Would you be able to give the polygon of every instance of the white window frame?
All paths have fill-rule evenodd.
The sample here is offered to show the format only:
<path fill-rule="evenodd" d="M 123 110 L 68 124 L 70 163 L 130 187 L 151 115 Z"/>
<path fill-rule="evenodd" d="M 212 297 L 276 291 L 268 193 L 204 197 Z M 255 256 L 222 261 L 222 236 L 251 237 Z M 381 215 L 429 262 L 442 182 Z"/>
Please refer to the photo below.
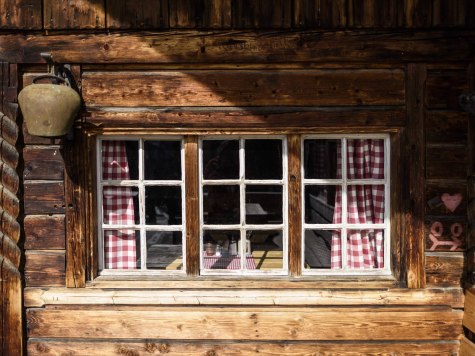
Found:
<path fill-rule="evenodd" d="M 390 147 L 390 138 L 389 134 L 347 134 L 324 135 L 315 134 L 311 135 L 302 135 L 301 140 L 301 153 L 302 203 L 301 207 L 302 217 L 302 226 L 301 239 L 302 247 L 301 260 L 302 276 L 309 276 L 330 275 L 337 276 L 352 276 L 391 275 L 390 256 L 390 243 L 391 239 L 390 230 L 390 159 L 391 154 Z M 347 145 L 346 143 L 348 139 L 384 139 L 384 179 L 365 179 L 353 180 L 347 179 Z M 348 229 L 367 229 L 369 228 L 383 230 L 384 242 L 384 267 L 380 269 L 351 269 L 346 266 L 347 260 L 347 241 L 344 237 Z M 371 184 L 384 185 L 385 189 L 384 224 L 350 224 L 346 223 L 347 217 L 347 201 L 346 196 L 347 186 L 351 184 L 354 185 L 367 185 Z M 341 179 L 305 179 L 304 155 L 305 141 L 309 139 L 337 139 L 341 140 L 342 168 L 342 175 Z M 338 185 L 342 187 L 342 199 L 341 203 L 342 215 L 342 219 L 340 224 L 310 224 L 305 222 L 305 187 L 308 185 Z M 305 230 L 329 230 L 338 228 L 341 232 L 342 265 L 340 269 L 328 269 L 330 268 L 313 269 L 305 268 Z"/>
<path fill-rule="evenodd" d="M 199 137 L 199 191 L 200 209 L 199 213 L 200 243 L 200 275 L 215 275 L 223 276 L 230 275 L 253 276 L 280 275 L 289 276 L 288 261 L 288 168 L 287 137 L 283 135 L 207 135 Z M 260 231 L 273 230 L 282 230 L 283 268 L 276 270 L 249 270 L 244 268 L 246 264 L 245 243 L 241 243 L 239 254 L 241 258 L 240 270 L 212 269 L 204 269 L 203 264 L 204 257 L 203 234 L 204 230 L 235 230 L 240 232 L 240 241 L 246 241 L 246 230 Z M 282 141 L 282 179 L 270 180 L 245 179 L 245 152 L 244 141 L 250 139 L 277 139 Z M 204 185 L 238 185 L 240 188 L 240 224 L 218 225 L 204 224 L 203 189 Z M 281 224 L 245 224 L 246 211 L 245 202 L 245 189 L 246 185 L 278 185 L 282 186 L 283 207 Z M 239 141 L 239 179 L 205 180 L 203 176 L 203 141 L 209 140 L 234 140 Z"/>
<path fill-rule="evenodd" d="M 114 275 L 162 275 L 186 275 L 186 226 L 185 165 L 184 140 L 183 136 L 167 135 L 116 135 L 112 136 L 102 135 L 97 137 L 96 142 L 97 183 L 96 187 L 98 222 L 99 275 L 103 276 Z M 180 151 L 181 161 L 181 180 L 144 180 L 144 141 L 180 141 L 181 145 Z M 141 269 L 104 269 L 104 249 L 103 232 L 106 230 L 121 229 L 122 228 L 132 229 L 140 232 L 140 251 L 137 247 L 137 254 L 140 252 Z M 177 186 L 181 187 L 182 212 L 182 225 L 147 225 L 145 222 L 145 186 Z M 138 156 L 139 161 L 138 164 L 139 176 L 137 180 L 110 180 L 104 181 L 102 169 L 102 141 L 113 141 L 111 140 L 126 141 L 138 141 L 139 145 Z M 182 235 L 182 259 L 183 265 L 181 270 L 168 270 L 146 269 L 146 261 L 147 257 L 146 248 L 146 231 L 180 231 Z M 139 199 L 140 219 L 139 224 L 129 225 L 103 224 L 103 188 L 106 186 L 119 186 L 138 187 L 139 193 Z"/>

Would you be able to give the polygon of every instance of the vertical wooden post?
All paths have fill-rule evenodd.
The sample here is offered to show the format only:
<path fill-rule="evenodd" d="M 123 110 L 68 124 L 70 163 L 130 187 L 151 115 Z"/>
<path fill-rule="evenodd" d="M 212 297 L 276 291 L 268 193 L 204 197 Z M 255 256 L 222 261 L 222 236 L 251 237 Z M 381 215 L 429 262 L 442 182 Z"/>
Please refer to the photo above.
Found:
<path fill-rule="evenodd" d="M 193 276 L 199 274 L 199 203 L 199 193 L 198 180 L 199 176 L 198 159 L 198 140 L 197 136 L 187 136 L 185 140 L 185 182 L 186 210 L 186 269 L 187 275 Z"/>
<path fill-rule="evenodd" d="M 302 241 L 303 237 L 302 230 L 302 211 L 301 207 L 302 203 L 301 162 L 301 135 L 288 135 L 288 186 L 289 208 L 288 214 L 289 224 L 289 265 L 290 274 L 293 276 L 297 276 L 301 274 L 302 266 L 301 267 L 302 255 Z"/>
<path fill-rule="evenodd" d="M 427 73 L 426 66 L 422 64 L 408 64 L 406 72 L 407 125 L 405 135 L 405 155 L 404 160 L 407 183 L 407 191 L 405 195 L 406 208 L 405 215 L 405 228 L 407 287 L 412 288 L 424 288 L 426 283 L 425 268 L 424 225 L 425 166 L 424 108 L 424 89 Z"/>
<path fill-rule="evenodd" d="M 475 284 L 474 271 L 475 273 L 475 115 L 470 115 L 468 123 L 468 168 L 467 172 L 468 178 L 467 186 L 468 190 L 467 195 L 468 199 L 467 212 L 468 225 L 466 265 L 467 281 L 469 285 Z M 470 92 L 475 91 L 475 63 L 471 63 L 468 69 L 468 84 Z"/>
<path fill-rule="evenodd" d="M 17 195 L 19 184 L 19 178 L 16 171 L 18 163 L 19 154 L 15 146 L 19 131 L 16 122 L 18 107 L 16 103 L 17 87 L 17 66 L 6 63 L 0 63 L 0 102 L 1 106 L 0 123 L 0 249 L 0 354 L 6 356 L 23 354 L 22 300 L 22 282 L 19 270 L 21 251 L 17 245 L 20 238 L 20 225 L 17 220 L 19 213 L 19 202 Z"/>

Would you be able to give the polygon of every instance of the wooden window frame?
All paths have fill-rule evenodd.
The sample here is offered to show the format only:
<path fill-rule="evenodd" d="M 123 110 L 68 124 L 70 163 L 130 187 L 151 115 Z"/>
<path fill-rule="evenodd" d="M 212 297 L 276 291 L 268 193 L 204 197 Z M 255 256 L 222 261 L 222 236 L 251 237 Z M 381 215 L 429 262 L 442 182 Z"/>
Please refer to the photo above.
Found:
<path fill-rule="evenodd" d="M 223 131 L 187 131 L 178 133 L 174 130 L 138 130 L 134 133 L 118 130 L 78 130 L 81 146 L 79 159 L 82 185 L 80 190 L 75 192 L 85 212 L 73 227 L 68 228 L 68 237 L 81 235 L 74 241 L 82 247 L 72 251 L 73 254 L 68 253 L 67 262 L 83 259 L 75 268 L 76 272 L 82 268 L 84 277 L 82 281 L 76 282 L 68 287 L 84 287 L 88 279 L 93 285 L 105 283 L 124 283 L 128 284 L 132 281 L 144 286 L 148 278 L 160 280 L 170 286 L 182 283 L 184 288 L 188 286 L 196 288 L 195 282 L 206 282 L 219 286 L 219 281 L 229 279 L 236 286 L 253 288 L 254 284 L 253 280 L 257 278 L 261 287 L 274 286 L 274 280 L 283 288 L 297 286 L 293 284 L 298 281 L 302 288 L 310 286 L 328 286 L 328 280 L 349 288 L 358 286 L 364 281 L 365 285 L 392 286 L 405 285 L 406 261 L 407 257 L 404 252 L 405 241 L 404 218 L 401 213 L 404 206 L 402 199 L 401 160 L 400 161 L 402 131 L 398 129 L 390 129 L 381 127 L 363 130 L 338 130 L 342 136 L 354 135 L 389 134 L 389 141 L 391 156 L 390 178 L 392 183 L 390 195 L 391 207 L 389 215 L 391 222 L 390 262 L 391 270 L 389 275 L 378 275 L 364 274 L 359 276 L 338 274 L 328 275 L 306 275 L 302 273 L 302 245 L 301 241 L 302 227 L 302 188 L 300 163 L 302 150 L 301 143 L 304 136 L 313 135 L 328 134 L 332 131 L 311 129 L 288 131 L 276 130 L 256 133 L 252 130 L 234 130 L 231 135 L 266 135 L 283 136 L 287 137 L 288 168 L 288 274 L 281 276 L 268 276 L 264 278 L 257 276 L 213 276 L 200 274 L 200 242 L 196 238 L 200 233 L 199 218 L 186 213 L 186 274 L 143 276 L 139 274 L 123 276 L 99 276 L 97 236 L 98 227 L 96 211 L 97 204 L 95 186 L 97 171 L 85 167 L 95 167 L 96 157 L 96 138 L 100 135 L 107 137 L 135 134 L 139 136 L 179 136 L 184 137 L 186 211 L 190 211 L 199 209 L 199 137 L 206 135 L 223 135 Z"/>

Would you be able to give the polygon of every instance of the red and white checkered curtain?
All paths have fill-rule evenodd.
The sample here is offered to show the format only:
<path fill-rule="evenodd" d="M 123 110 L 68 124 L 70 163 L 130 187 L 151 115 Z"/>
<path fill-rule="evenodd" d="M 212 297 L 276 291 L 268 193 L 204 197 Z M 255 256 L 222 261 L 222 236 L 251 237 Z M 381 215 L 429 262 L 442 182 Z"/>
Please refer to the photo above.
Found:
<path fill-rule="evenodd" d="M 347 141 L 347 179 L 384 179 L 384 139 L 352 139 Z M 347 185 L 347 224 L 384 224 L 384 185 Z M 383 230 L 371 229 L 361 230 L 347 229 L 347 267 L 353 269 L 384 268 L 384 261 Z M 338 269 L 342 267 L 342 251 L 341 235 L 338 231 L 332 235 L 331 268 Z M 341 187 L 337 187 L 336 200 L 333 223 L 341 223 L 342 208 L 341 203 L 342 194 Z M 341 175 L 341 149 L 338 148 L 338 171 Z"/>
<path fill-rule="evenodd" d="M 136 246 L 135 231 L 131 229 L 104 230 L 104 252 L 105 256 L 104 260 L 106 269 L 136 269 Z M 133 225 L 135 220 L 134 215 L 134 206 L 132 190 L 130 187 L 104 186 L 103 191 L 103 218 L 105 224 Z M 130 179 L 129 168 L 124 141 L 102 141 L 102 162 L 103 180 L 126 180 Z"/>

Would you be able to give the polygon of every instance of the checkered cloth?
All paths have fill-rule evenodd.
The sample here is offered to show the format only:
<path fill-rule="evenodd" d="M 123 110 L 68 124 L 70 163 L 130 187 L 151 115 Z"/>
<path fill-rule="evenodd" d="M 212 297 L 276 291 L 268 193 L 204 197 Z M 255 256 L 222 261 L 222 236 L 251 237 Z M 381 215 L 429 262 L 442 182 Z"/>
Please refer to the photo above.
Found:
<path fill-rule="evenodd" d="M 106 269 L 136 269 L 136 244 L 135 231 L 131 229 L 122 229 L 120 230 L 104 230 L 104 243 L 105 265 Z M 130 187 L 123 187 L 111 186 L 103 188 L 103 222 L 107 224 L 134 225 L 134 207 L 132 191 Z M 129 169 L 124 141 L 102 141 L 102 160 L 103 180 L 130 180 Z"/>
<path fill-rule="evenodd" d="M 218 269 L 239 270 L 240 268 L 240 263 L 241 259 L 240 256 L 204 256 L 203 265 L 204 269 Z M 256 269 L 256 265 L 252 255 L 246 255 L 246 269 Z"/>
<path fill-rule="evenodd" d="M 356 139 L 347 141 L 347 179 L 384 179 L 384 139 Z M 347 204 L 348 208 L 347 223 L 352 224 L 379 224 L 384 223 L 384 185 L 349 185 L 347 189 Z M 383 230 L 347 230 L 347 267 L 353 269 L 384 268 Z M 342 267 L 341 254 L 341 232 L 334 232 L 332 237 L 331 268 L 338 269 Z M 337 187 L 335 209 L 333 219 L 333 223 L 341 223 L 341 187 Z M 341 173 L 341 152 L 338 148 L 337 170 Z"/>

